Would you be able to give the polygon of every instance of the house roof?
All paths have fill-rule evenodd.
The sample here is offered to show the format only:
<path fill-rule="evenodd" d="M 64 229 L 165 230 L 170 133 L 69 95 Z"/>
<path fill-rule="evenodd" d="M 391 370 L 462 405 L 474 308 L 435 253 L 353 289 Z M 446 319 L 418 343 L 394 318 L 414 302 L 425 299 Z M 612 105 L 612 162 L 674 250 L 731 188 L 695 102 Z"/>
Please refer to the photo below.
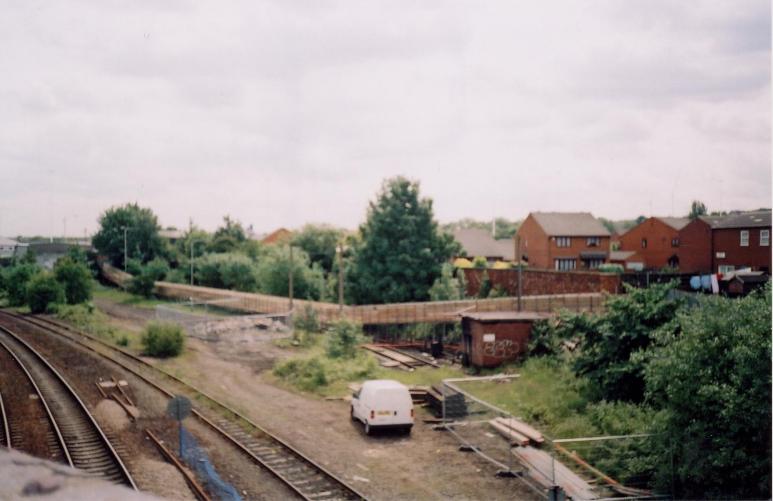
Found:
<path fill-rule="evenodd" d="M 660 221 L 676 230 L 680 230 L 689 224 L 692 221 L 688 218 L 666 217 L 655 217 Z"/>
<path fill-rule="evenodd" d="M 477 228 L 463 228 L 454 231 L 453 236 L 461 245 L 468 256 L 473 257 L 477 256 L 501 258 L 505 260 L 514 260 L 514 242 L 510 239 L 494 239 L 488 230 Z"/>
<path fill-rule="evenodd" d="M 18 242 L 17 240 L 4 237 L 0 237 L 0 245 L 4 246 L 25 247 L 29 245 L 27 244 Z"/>
<path fill-rule="evenodd" d="M 752 211 L 726 215 L 717 220 L 711 224 L 712 228 L 717 229 L 745 228 L 766 227 L 771 227 L 771 209 Z"/>
<path fill-rule="evenodd" d="M 265 244 L 269 244 L 282 243 L 288 240 L 292 236 L 292 232 L 285 228 L 280 228 L 265 236 L 261 239 L 261 243 Z"/>
<path fill-rule="evenodd" d="M 542 228 L 548 236 L 610 236 L 610 232 L 605 228 L 603 224 L 590 213 L 584 212 L 569 213 L 549 212 L 534 212 L 530 214 Z"/>

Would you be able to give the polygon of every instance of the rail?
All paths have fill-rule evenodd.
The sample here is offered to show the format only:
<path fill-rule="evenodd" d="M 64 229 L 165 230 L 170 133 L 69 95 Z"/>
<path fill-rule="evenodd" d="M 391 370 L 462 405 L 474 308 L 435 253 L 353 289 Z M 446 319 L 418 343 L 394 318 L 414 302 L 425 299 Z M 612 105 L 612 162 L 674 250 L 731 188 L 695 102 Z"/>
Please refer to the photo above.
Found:
<path fill-rule="evenodd" d="M 58 434 L 70 465 L 104 477 L 113 482 L 123 484 L 137 490 L 136 485 L 126 467 L 97 423 L 75 391 L 51 364 L 38 352 L 11 330 L 5 327 L 0 327 L 3 345 L 24 369 L 39 392 Z"/>
<path fill-rule="evenodd" d="M 195 408 L 191 411 L 194 416 L 225 438 L 256 463 L 268 471 L 303 499 L 319 501 L 329 499 L 359 500 L 367 498 L 338 477 L 284 441 L 200 389 L 130 353 L 74 328 L 42 317 L 29 317 L 1 310 L 0 314 L 24 321 L 61 337 L 116 364 L 139 378 L 169 398 L 175 394 L 138 371 L 138 366 L 151 371 L 154 375 L 161 376 L 177 385 L 194 400 L 201 397 L 220 410 L 240 420 L 253 432 L 259 435 L 248 433 L 239 425 L 224 418 L 215 422 Z M 121 357 L 121 361 L 72 336 L 74 335 L 87 340 Z M 126 360 L 135 366 L 130 367 Z"/>
<path fill-rule="evenodd" d="M 2 420 L 3 429 L 2 427 L 3 441 L 6 448 L 11 449 L 12 445 L 10 439 L 10 431 L 7 417 L 2 397 L 0 393 L 0 416 Z"/>

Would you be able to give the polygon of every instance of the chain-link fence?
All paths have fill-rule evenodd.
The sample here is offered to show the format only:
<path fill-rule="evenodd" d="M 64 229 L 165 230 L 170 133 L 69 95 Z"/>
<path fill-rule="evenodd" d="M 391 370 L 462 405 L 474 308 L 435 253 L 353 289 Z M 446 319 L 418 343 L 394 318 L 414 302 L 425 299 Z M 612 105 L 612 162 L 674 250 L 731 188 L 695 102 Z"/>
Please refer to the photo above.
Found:
<path fill-rule="evenodd" d="M 486 394 L 486 385 L 517 384 L 516 376 L 491 376 L 451 379 L 442 381 L 442 426 L 460 441 L 462 450 L 476 453 L 494 465 L 499 476 L 515 476 L 542 498 L 554 500 L 570 498 L 574 500 L 592 500 L 617 498 L 634 499 L 661 499 L 669 497 L 653 494 L 648 488 L 653 475 L 652 466 L 641 459 L 646 457 L 648 434 L 557 439 L 546 436 L 509 412 L 481 399 L 473 393 Z"/>
<path fill-rule="evenodd" d="M 183 427 L 180 435 L 182 455 L 183 460 L 195 473 L 197 477 L 204 483 L 205 487 L 214 499 L 229 501 L 241 501 L 241 498 L 236 489 L 230 484 L 222 480 L 215 470 L 206 453 L 197 443 L 194 437 Z"/>

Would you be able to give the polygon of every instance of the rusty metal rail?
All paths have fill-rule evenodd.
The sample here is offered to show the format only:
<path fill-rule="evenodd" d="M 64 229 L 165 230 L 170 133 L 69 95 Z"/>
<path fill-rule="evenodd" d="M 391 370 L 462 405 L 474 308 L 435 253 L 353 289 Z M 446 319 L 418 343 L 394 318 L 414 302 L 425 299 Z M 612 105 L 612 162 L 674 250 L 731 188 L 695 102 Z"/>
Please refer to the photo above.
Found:
<path fill-rule="evenodd" d="M 190 472 L 184 467 L 173 453 L 148 429 L 144 430 L 148 436 L 155 444 L 165 458 L 175 466 L 178 471 L 182 474 L 198 499 L 201 501 L 211 501 L 211 498 L 209 497 L 204 489 Z"/>
<path fill-rule="evenodd" d="M 181 393 L 187 394 L 193 401 L 204 399 L 213 407 L 229 415 L 232 419 L 218 418 L 214 420 L 206 416 L 198 409 L 192 409 L 193 415 L 233 444 L 249 458 L 276 477 L 301 498 L 311 501 L 342 500 L 359 500 L 367 498 L 338 477 L 284 441 L 200 389 L 128 352 L 72 327 L 46 318 L 25 316 L 1 310 L 0 314 L 20 320 L 57 335 L 120 366 L 170 398 L 175 394 L 140 371 L 149 371 L 156 377 L 161 377 L 168 383 L 174 384 Z"/>
<path fill-rule="evenodd" d="M 44 406 L 68 464 L 73 467 L 78 468 L 102 477 L 115 483 L 123 484 L 137 490 L 135 483 L 124 464 L 108 439 L 75 391 L 51 364 L 39 353 L 15 333 L 5 327 L 0 326 L 0 343 L 13 357 L 29 378 Z"/>
<path fill-rule="evenodd" d="M 2 429 L 0 429 L 0 433 L 3 435 L 0 438 L 0 446 L 3 446 L 11 450 L 12 446 L 10 436 L 10 431 L 8 421 L 3 402 L 2 396 L 0 393 L 0 418 L 2 418 Z"/>

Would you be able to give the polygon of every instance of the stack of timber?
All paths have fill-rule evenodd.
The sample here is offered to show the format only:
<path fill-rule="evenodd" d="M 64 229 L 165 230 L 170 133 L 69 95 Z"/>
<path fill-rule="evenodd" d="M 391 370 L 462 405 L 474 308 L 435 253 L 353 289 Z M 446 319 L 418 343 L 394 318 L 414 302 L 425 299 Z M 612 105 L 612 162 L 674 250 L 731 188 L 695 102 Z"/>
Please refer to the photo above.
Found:
<path fill-rule="evenodd" d="M 428 390 L 426 395 L 428 407 L 437 418 L 444 417 L 447 419 L 454 419 L 466 417 L 468 413 L 467 405 L 463 394 L 454 391 L 449 388 L 445 388 L 445 397 L 442 389 L 436 385 L 432 385 Z M 445 416 L 443 416 L 443 410 L 445 400 Z"/>
<path fill-rule="evenodd" d="M 544 443 L 544 438 L 540 432 L 522 421 L 512 418 L 498 417 L 489 421 L 489 424 L 499 433 L 510 441 L 511 445 L 525 446 L 531 444 L 538 446 Z"/>
<path fill-rule="evenodd" d="M 577 501 L 599 499 L 599 496 L 588 482 L 559 461 L 555 460 L 551 455 L 544 451 L 530 446 L 511 448 L 512 452 L 528 470 L 528 475 L 547 489 L 555 485 L 560 486 L 570 498 Z"/>
<path fill-rule="evenodd" d="M 440 366 L 433 360 L 401 351 L 391 346 L 387 346 L 374 344 L 363 344 L 362 348 L 372 352 L 379 356 L 382 361 L 382 366 L 393 367 L 398 367 L 410 371 L 414 370 L 415 368 L 427 365 L 436 368 Z"/>

